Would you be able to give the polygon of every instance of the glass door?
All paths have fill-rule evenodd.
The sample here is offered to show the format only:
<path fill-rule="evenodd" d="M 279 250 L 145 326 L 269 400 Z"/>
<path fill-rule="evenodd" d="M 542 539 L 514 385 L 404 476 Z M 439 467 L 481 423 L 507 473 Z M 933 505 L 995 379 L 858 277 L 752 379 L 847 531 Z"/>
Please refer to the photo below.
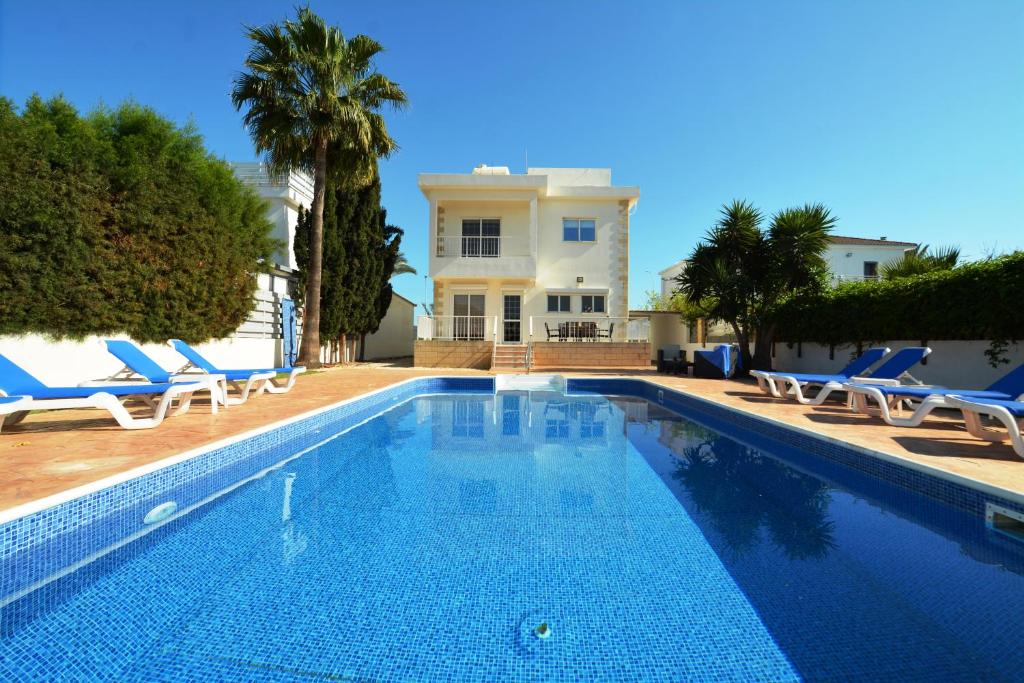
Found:
<path fill-rule="evenodd" d="M 522 296 L 519 294 L 505 294 L 503 297 L 503 343 L 517 344 L 521 342 L 522 338 L 521 331 L 521 306 Z"/>
<path fill-rule="evenodd" d="M 453 299 L 453 338 L 463 340 L 483 340 L 485 331 L 484 302 L 486 297 L 482 294 L 454 294 Z"/>

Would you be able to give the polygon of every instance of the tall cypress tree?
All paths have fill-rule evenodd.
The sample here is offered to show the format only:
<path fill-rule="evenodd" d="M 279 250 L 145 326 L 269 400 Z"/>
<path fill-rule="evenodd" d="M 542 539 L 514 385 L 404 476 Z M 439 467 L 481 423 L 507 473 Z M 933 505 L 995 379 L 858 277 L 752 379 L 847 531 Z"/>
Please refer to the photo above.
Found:
<path fill-rule="evenodd" d="M 376 177 L 370 184 L 357 188 L 336 188 L 329 192 L 326 199 L 324 220 L 320 334 L 323 340 L 339 340 L 344 345 L 349 337 L 356 336 L 360 341 L 359 355 L 361 360 L 366 334 L 376 332 L 390 305 L 392 291 L 389 281 L 398 257 L 402 230 L 386 224 L 386 212 L 380 204 L 380 180 Z M 294 242 L 296 259 L 300 267 L 299 280 L 303 279 L 308 259 L 308 235 L 309 211 L 301 212 Z"/>

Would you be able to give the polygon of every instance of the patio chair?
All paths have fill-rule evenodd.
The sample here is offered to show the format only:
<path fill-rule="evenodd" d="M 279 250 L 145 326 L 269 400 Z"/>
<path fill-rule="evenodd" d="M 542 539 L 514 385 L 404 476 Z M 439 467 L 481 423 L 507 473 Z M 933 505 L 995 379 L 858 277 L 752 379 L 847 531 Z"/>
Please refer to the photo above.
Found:
<path fill-rule="evenodd" d="M 597 339 L 606 339 L 611 340 L 614 332 L 615 323 L 611 322 L 606 330 L 599 328 L 597 330 Z"/>
<path fill-rule="evenodd" d="M 694 365 L 686 360 L 686 350 L 681 350 L 680 353 L 676 359 L 672 361 L 668 370 L 671 374 L 684 376 L 688 375 L 688 369 Z"/>
<path fill-rule="evenodd" d="M 889 353 L 890 349 L 886 347 L 871 347 L 831 377 L 836 381 L 841 381 L 861 374 Z M 806 377 L 819 379 L 825 375 L 817 374 L 783 373 L 774 371 L 752 370 L 749 374 L 757 379 L 759 389 L 763 392 L 778 398 L 782 398 L 774 380 L 776 376 L 782 375 L 799 380 Z"/>
<path fill-rule="evenodd" d="M 173 415 L 187 413 L 193 393 L 202 387 L 199 383 L 184 382 L 168 383 L 112 385 L 97 387 L 52 387 L 43 383 L 5 356 L 0 355 L 0 396 L 9 399 L 20 397 L 21 401 L 6 400 L 0 411 L 0 429 L 5 421 L 8 425 L 19 423 L 31 410 L 94 408 L 107 410 L 120 426 L 126 429 L 146 429 L 158 426 L 167 414 L 174 400 L 178 398 L 178 407 L 168 414 Z M 134 418 L 121 403 L 132 398 L 140 399 L 153 409 L 153 416 L 146 418 Z"/>
<path fill-rule="evenodd" d="M 226 377 L 221 374 L 173 374 L 165 370 L 149 356 L 130 341 L 108 339 L 103 342 L 106 350 L 125 364 L 123 368 L 109 377 L 95 382 L 84 383 L 79 386 L 100 386 L 114 382 L 134 382 L 147 381 L 153 383 L 171 383 L 185 381 L 200 383 L 203 389 L 211 393 L 211 412 L 216 413 L 220 403 L 227 405 L 228 392 Z M 248 394 L 248 390 L 239 402 L 244 402 Z"/>
<path fill-rule="evenodd" d="M 554 338 L 559 341 L 561 341 L 561 326 L 559 325 L 555 327 L 558 328 L 554 331 L 551 330 L 549 324 L 545 321 L 544 326 L 547 337 L 547 341 L 551 341 L 553 337 Z"/>
<path fill-rule="evenodd" d="M 175 374 L 188 374 L 192 369 L 200 373 L 224 375 L 228 383 L 244 396 L 239 399 L 230 399 L 234 403 L 242 403 L 257 381 L 261 381 L 256 390 L 258 394 L 264 391 L 271 393 L 285 393 L 291 389 L 298 374 L 306 371 L 304 366 L 252 369 L 220 369 L 183 341 L 173 338 L 167 343 L 189 361 Z M 276 375 L 285 373 L 289 376 L 283 385 L 277 384 Z M 238 383 L 245 382 L 244 386 Z"/>
<path fill-rule="evenodd" d="M 953 408 L 948 399 L 953 394 L 962 399 L 979 399 L 1003 401 L 1012 401 L 1024 398 L 1024 363 L 1004 375 L 984 390 L 952 389 L 934 386 L 874 386 L 850 382 L 845 387 L 853 399 L 852 407 L 856 412 L 880 416 L 889 425 L 911 427 L 920 425 L 926 416 L 937 408 Z M 912 400 L 920 402 L 908 417 L 894 414 L 894 410 L 898 411 L 903 403 L 911 404 Z"/>
<path fill-rule="evenodd" d="M 732 355 L 733 345 L 727 344 L 722 344 L 711 350 L 698 350 L 694 352 L 694 377 L 702 378 L 725 379 L 731 377 L 738 365 L 732 362 Z"/>
<path fill-rule="evenodd" d="M 948 395 L 947 400 L 949 406 L 961 409 L 968 432 L 974 436 L 988 441 L 997 442 L 1009 441 L 1017 455 L 1024 459 L 1024 436 L 1022 436 L 1022 423 L 1024 423 L 1024 400 L 1006 400 L 955 395 Z M 984 425 L 980 417 L 984 415 L 989 416 L 1002 424 L 1007 430 L 1005 435 Z"/>
<path fill-rule="evenodd" d="M 845 391 L 847 385 L 853 383 L 896 386 L 901 384 L 903 379 L 915 381 L 909 373 L 910 369 L 930 354 L 932 349 L 926 347 L 905 347 L 887 357 L 884 362 L 869 375 L 838 379 L 831 375 L 799 375 L 780 373 L 774 373 L 773 378 L 781 398 L 792 398 L 805 405 L 821 405 L 835 391 Z M 804 396 L 804 390 L 814 386 L 820 386 L 818 393 L 811 398 Z"/>
<path fill-rule="evenodd" d="M 672 364 L 680 357 L 683 352 L 679 345 L 667 345 L 660 348 L 657 353 L 657 371 L 660 373 L 668 373 L 672 372 Z"/>

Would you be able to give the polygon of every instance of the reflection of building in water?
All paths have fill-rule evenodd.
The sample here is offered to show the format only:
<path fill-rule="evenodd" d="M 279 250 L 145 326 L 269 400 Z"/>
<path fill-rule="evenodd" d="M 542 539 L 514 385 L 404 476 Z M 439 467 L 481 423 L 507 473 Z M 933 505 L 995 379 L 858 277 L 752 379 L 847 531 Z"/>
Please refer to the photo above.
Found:
<path fill-rule="evenodd" d="M 430 429 L 430 435 L 423 435 L 430 448 L 423 461 L 422 493 L 425 506 L 436 515 L 439 525 L 450 512 L 479 515 L 502 514 L 558 514 L 621 506 L 628 492 L 628 471 L 627 444 L 622 434 L 625 415 L 601 396 L 567 396 L 555 393 L 500 392 L 494 395 L 474 395 L 425 397 L 417 400 L 416 413 L 417 429 Z M 527 498 L 544 500 L 542 509 L 518 509 Z M 536 496 L 524 496 L 524 489 L 534 489 Z M 635 419 L 640 406 L 630 407 Z"/>

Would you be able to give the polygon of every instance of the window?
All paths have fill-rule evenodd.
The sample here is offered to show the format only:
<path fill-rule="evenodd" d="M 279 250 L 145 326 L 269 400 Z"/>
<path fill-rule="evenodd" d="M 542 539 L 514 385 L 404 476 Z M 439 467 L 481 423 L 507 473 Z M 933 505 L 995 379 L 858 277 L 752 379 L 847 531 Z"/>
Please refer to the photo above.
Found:
<path fill-rule="evenodd" d="M 500 219 L 463 219 L 462 225 L 461 256 L 466 257 L 500 257 Z"/>
<path fill-rule="evenodd" d="M 878 263 L 873 261 L 865 261 L 863 264 L 863 274 L 865 279 L 876 279 L 878 276 Z"/>
<path fill-rule="evenodd" d="M 452 338 L 464 340 L 484 340 L 485 322 L 485 296 L 481 294 L 454 294 L 453 301 Z"/>
<path fill-rule="evenodd" d="M 605 313 L 605 297 L 602 295 L 585 295 L 581 297 L 581 311 L 584 313 Z"/>
<path fill-rule="evenodd" d="M 596 222 L 592 219 L 563 219 L 563 240 L 577 242 L 592 242 L 596 241 Z"/>
<path fill-rule="evenodd" d="M 548 295 L 547 300 L 547 311 L 550 313 L 567 313 L 571 312 L 570 296 L 566 295 Z"/>

